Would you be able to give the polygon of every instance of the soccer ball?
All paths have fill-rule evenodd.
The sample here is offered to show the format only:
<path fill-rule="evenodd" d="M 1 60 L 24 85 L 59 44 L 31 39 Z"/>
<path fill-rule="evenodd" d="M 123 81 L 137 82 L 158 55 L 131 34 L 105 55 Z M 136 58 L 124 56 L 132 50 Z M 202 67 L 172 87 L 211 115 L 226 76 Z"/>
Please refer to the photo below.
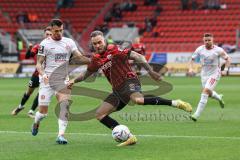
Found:
<path fill-rule="evenodd" d="M 122 142 L 126 141 L 129 137 L 130 135 L 130 131 L 127 126 L 123 125 L 119 125 L 115 127 L 112 131 L 112 136 L 114 140 L 118 142 Z"/>

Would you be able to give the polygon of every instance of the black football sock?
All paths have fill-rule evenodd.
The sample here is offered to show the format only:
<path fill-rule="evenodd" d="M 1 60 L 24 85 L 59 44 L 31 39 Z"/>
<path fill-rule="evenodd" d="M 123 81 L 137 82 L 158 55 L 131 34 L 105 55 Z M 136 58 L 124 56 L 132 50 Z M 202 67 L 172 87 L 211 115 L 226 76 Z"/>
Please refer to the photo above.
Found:
<path fill-rule="evenodd" d="M 160 97 L 144 97 L 144 105 L 165 105 L 172 106 L 172 100 L 165 99 Z"/>
<path fill-rule="evenodd" d="M 32 105 L 31 110 L 35 111 L 38 106 L 38 95 L 39 95 L 38 93 L 34 100 Z"/>
<path fill-rule="evenodd" d="M 21 106 L 25 106 L 24 105 L 29 98 L 30 96 L 25 93 L 24 94 L 21 101 Z"/>
<path fill-rule="evenodd" d="M 111 118 L 111 117 L 107 115 L 108 116 L 106 116 L 100 120 L 101 123 L 112 130 L 112 129 L 118 125 L 120 124 L 115 120 Z"/>

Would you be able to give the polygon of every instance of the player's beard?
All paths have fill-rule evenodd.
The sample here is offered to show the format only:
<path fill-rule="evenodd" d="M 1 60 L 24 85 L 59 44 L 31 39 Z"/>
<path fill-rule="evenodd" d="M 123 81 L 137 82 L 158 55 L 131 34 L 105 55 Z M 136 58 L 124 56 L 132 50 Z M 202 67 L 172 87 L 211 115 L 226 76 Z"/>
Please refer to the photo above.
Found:
<path fill-rule="evenodd" d="M 101 54 L 103 54 L 106 50 L 106 46 L 100 49 L 98 49 L 98 53 Z"/>
<path fill-rule="evenodd" d="M 206 46 L 207 49 L 212 49 L 213 47 L 213 45 L 211 44 L 209 44 L 207 45 Z"/>
<path fill-rule="evenodd" d="M 62 36 L 60 35 L 56 36 L 53 36 L 52 38 L 57 41 L 61 40 L 62 38 Z"/>

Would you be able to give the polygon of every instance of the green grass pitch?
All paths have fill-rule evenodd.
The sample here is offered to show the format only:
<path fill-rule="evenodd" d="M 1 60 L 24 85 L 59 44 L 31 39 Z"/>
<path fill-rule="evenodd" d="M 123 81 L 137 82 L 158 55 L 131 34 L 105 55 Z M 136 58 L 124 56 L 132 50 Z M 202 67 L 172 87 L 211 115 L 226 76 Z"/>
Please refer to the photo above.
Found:
<path fill-rule="evenodd" d="M 30 130 L 33 120 L 27 117 L 27 112 L 30 107 L 36 92 L 28 101 L 24 109 L 19 115 L 14 117 L 10 115 L 12 109 L 18 105 L 28 83 L 28 79 L 0 79 L 0 160 L 43 160 L 47 159 L 52 160 L 121 160 L 192 160 L 234 160 L 239 159 L 240 139 L 240 113 L 239 98 L 240 84 L 239 77 L 223 77 L 220 81 L 216 89 L 217 93 L 223 93 L 227 107 L 221 109 L 217 101 L 210 99 L 203 113 L 198 122 L 193 122 L 188 118 L 189 114 L 177 109 L 165 106 L 127 106 L 123 110 L 112 115 L 115 118 L 121 123 L 127 125 L 138 138 L 138 144 L 122 148 L 116 147 L 117 143 L 111 138 L 111 131 L 94 119 L 87 121 L 78 121 L 70 122 L 66 134 L 69 144 L 63 146 L 55 143 L 58 129 L 57 119 L 54 113 L 54 109 L 56 102 L 54 97 L 49 109 L 48 117 L 41 124 L 39 133 L 35 138 L 31 135 Z M 201 87 L 200 82 L 200 77 L 194 78 L 164 78 L 174 86 L 173 90 L 162 96 L 171 99 L 181 99 L 190 102 L 193 106 L 194 111 L 199 100 Z M 78 96 L 72 96 L 73 102 L 71 109 L 71 113 L 77 113 L 84 112 L 92 109 L 98 106 L 102 102 L 100 100 L 88 97 Z M 80 86 L 89 87 L 110 92 L 110 86 L 105 78 L 98 78 L 96 82 L 92 83 L 81 83 Z M 143 86 L 143 89 L 149 89 L 149 86 Z"/>

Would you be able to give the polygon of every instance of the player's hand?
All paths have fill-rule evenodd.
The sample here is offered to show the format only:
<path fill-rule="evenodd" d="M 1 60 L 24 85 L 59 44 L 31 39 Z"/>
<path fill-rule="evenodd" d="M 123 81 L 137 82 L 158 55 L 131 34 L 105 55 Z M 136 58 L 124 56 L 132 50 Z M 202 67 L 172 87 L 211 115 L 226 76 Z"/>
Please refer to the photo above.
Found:
<path fill-rule="evenodd" d="M 221 70 L 221 74 L 222 76 L 226 76 L 227 75 L 227 71 L 223 70 L 222 72 Z"/>
<path fill-rule="evenodd" d="M 49 82 L 49 77 L 45 74 L 42 76 L 44 84 L 47 85 Z"/>
<path fill-rule="evenodd" d="M 31 42 L 28 47 L 29 50 L 31 50 L 33 46 L 33 44 Z"/>
<path fill-rule="evenodd" d="M 157 81 L 163 80 L 162 79 L 162 78 L 161 74 L 158 73 L 154 71 L 150 71 L 149 74 L 151 77 L 153 79 Z"/>
<path fill-rule="evenodd" d="M 67 88 L 69 89 L 72 89 L 72 85 L 73 86 L 75 82 L 74 83 L 74 79 L 70 80 L 67 84 Z"/>
<path fill-rule="evenodd" d="M 194 74 L 196 73 L 192 70 L 194 69 L 189 69 L 187 75 L 192 76 L 196 75 Z"/>

